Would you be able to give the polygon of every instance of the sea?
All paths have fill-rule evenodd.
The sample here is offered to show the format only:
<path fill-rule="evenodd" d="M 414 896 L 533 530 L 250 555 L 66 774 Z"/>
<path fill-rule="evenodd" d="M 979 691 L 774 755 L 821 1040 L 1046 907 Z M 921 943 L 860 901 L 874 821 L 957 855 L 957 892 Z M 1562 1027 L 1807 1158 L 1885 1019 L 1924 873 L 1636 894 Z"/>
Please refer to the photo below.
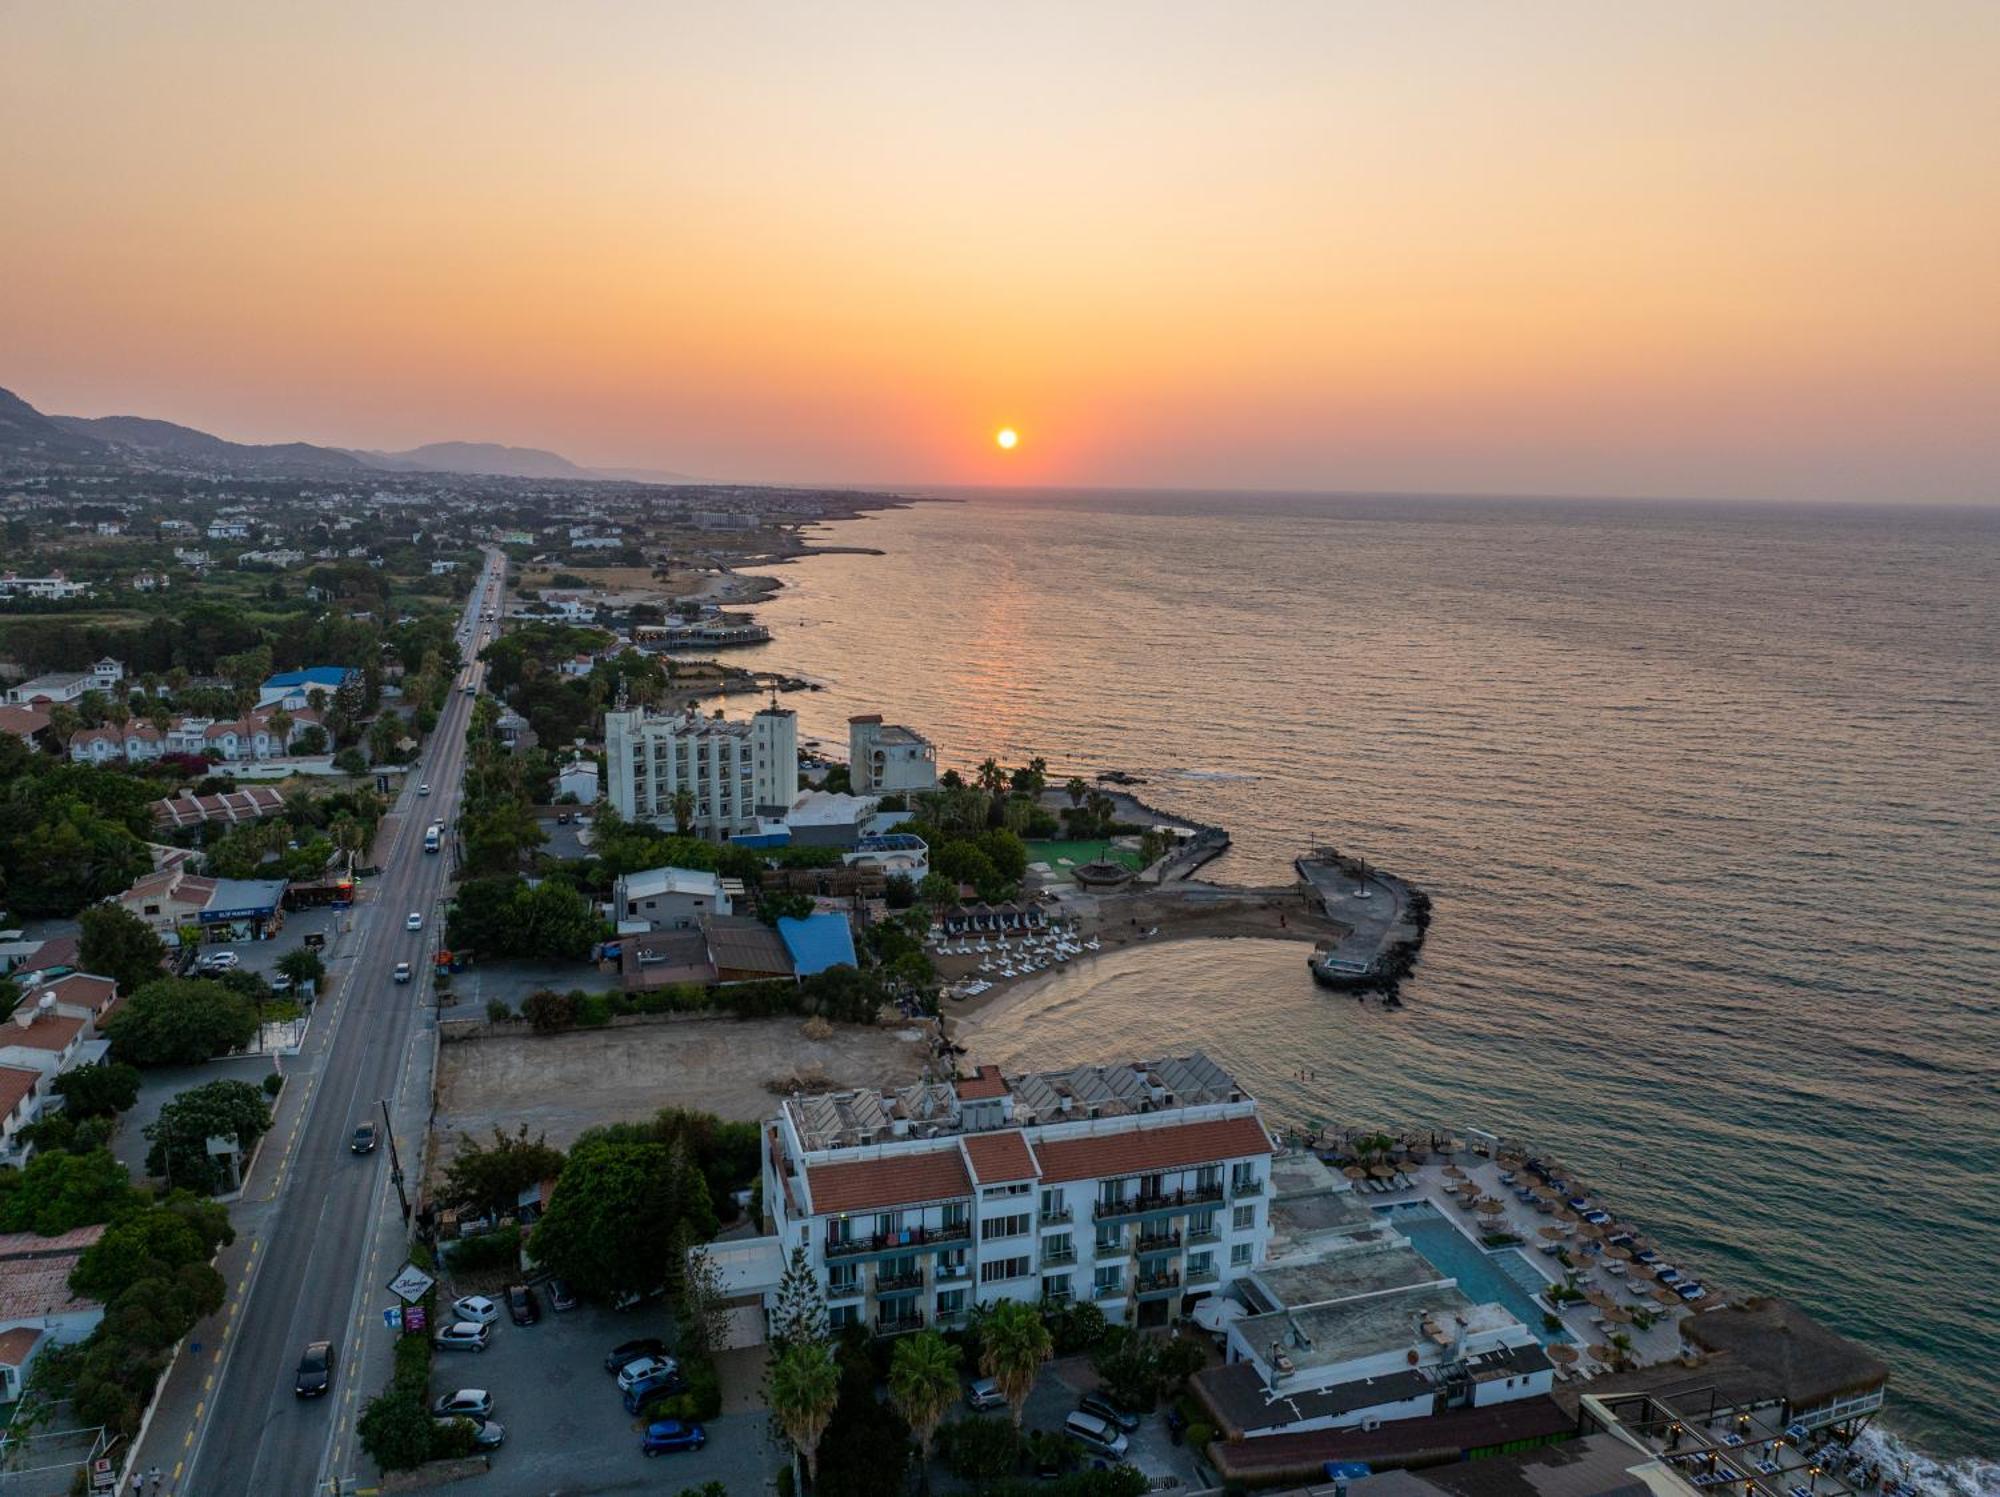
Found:
<path fill-rule="evenodd" d="M 978 1059 L 1035 1066 L 1203 1049 L 1240 1078 L 1281 1125 L 1477 1126 L 1537 1141 L 1693 1268 L 1731 1290 L 1782 1293 L 1874 1349 L 1894 1367 L 1882 1438 L 1891 1457 L 1936 1491 L 2000 1493 L 2000 655 L 2000 511 L 1416 496 L 969 491 L 816 529 L 815 541 L 884 552 L 820 556 L 770 569 L 786 586 L 757 610 L 775 639 L 733 660 L 803 675 L 821 689 L 789 695 L 804 734 L 843 754 L 849 714 L 880 711 L 933 737 L 945 766 L 1046 757 L 1055 776 L 1126 770 L 1148 803 L 1229 829 L 1234 845 L 1204 876 L 1237 883 L 1289 881 L 1295 854 L 1325 842 L 1414 880 L 1436 901 L 1428 944 L 1398 1010 L 1328 994 L 1309 981 L 1303 945 L 1272 941 L 1177 942 L 1105 955 L 1045 980 L 972 1031 Z"/>

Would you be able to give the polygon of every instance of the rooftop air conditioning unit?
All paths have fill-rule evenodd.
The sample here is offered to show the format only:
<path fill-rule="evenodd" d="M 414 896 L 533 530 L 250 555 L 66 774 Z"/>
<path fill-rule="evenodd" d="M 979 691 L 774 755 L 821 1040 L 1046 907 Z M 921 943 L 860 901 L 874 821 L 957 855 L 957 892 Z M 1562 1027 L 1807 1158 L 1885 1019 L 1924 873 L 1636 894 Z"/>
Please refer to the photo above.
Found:
<path fill-rule="evenodd" d="M 1363 1432 L 1373 1432 L 1380 1428 L 1382 1422 L 1379 1417 L 1370 1416 L 1363 1419 L 1358 1428 Z"/>

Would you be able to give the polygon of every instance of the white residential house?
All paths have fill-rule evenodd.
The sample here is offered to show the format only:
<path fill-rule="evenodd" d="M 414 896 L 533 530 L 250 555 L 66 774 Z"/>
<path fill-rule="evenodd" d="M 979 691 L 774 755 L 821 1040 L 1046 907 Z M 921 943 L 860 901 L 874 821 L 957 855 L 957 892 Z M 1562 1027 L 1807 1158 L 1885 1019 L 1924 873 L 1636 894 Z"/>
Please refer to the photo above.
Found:
<path fill-rule="evenodd" d="M 248 540 L 252 536 L 253 528 L 249 523 L 241 520 L 218 518 L 211 521 L 206 530 L 207 538 L 213 541 L 236 540 Z"/>
<path fill-rule="evenodd" d="M 684 930 L 698 927 L 704 916 L 728 916 L 733 913 L 731 898 L 717 872 L 665 867 L 621 876 L 614 881 L 612 914 L 621 934 L 652 930 Z"/>
<path fill-rule="evenodd" d="M 131 580 L 132 589 L 141 592 L 152 592 L 170 587 L 170 580 L 167 574 L 151 571 L 143 571 L 135 574 Z"/>
<path fill-rule="evenodd" d="M 88 596 L 92 589 L 88 582 L 73 582 L 60 572 L 47 576 L 27 577 L 9 571 L 0 575 L 0 598 L 24 597 L 50 601 L 59 601 Z"/>
<path fill-rule="evenodd" d="M 624 819 L 673 827 L 675 793 L 685 786 L 694 796 L 692 830 L 713 840 L 758 830 L 760 817 L 783 817 L 798 795 L 797 717 L 793 710 L 770 706 L 741 721 L 702 716 L 693 712 L 655 714 L 640 710 L 608 713 L 605 720 L 608 796 L 613 807 Z"/>
<path fill-rule="evenodd" d="M 580 805 L 594 805 L 599 798 L 600 790 L 599 770 L 593 759 L 577 758 L 569 761 L 563 765 L 558 775 L 557 790 L 559 796 L 573 796 Z"/>
<path fill-rule="evenodd" d="M 86 671 L 48 673 L 9 689 L 6 700 L 11 704 L 25 706 L 73 702 L 89 691 L 111 692 L 126 675 L 122 663 L 106 657 Z"/>
<path fill-rule="evenodd" d="M 1271 1144 L 1252 1097 L 1199 1052 L 1181 1058 L 1005 1076 L 994 1066 L 954 1082 L 791 1098 L 765 1127 L 763 1191 L 782 1259 L 801 1245 L 824 1290 L 835 1327 L 858 1323 L 883 1334 L 962 1323 L 973 1306 L 1003 1300 L 1093 1303 L 1116 1323 L 1159 1326 L 1248 1274 L 1266 1255 Z"/>
<path fill-rule="evenodd" d="M 849 718 L 849 765 L 852 790 L 857 794 L 889 794 L 935 790 L 938 780 L 935 749 L 931 742 L 910 728 L 885 723 L 879 713 Z"/>

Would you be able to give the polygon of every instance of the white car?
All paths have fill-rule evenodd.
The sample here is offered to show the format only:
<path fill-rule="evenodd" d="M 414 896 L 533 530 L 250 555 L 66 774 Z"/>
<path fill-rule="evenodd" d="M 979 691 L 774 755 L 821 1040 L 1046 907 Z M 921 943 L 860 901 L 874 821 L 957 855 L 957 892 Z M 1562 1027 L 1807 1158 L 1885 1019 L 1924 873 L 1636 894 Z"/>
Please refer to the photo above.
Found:
<path fill-rule="evenodd" d="M 617 1381 L 621 1391 L 627 1391 L 639 1383 L 677 1371 L 677 1362 L 674 1358 L 645 1357 L 625 1365 L 618 1374 Z"/>
<path fill-rule="evenodd" d="M 459 1350 L 483 1353 L 492 1335 L 488 1325 L 462 1320 L 445 1327 L 433 1337 L 433 1346 L 440 1350 Z"/>
<path fill-rule="evenodd" d="M 428 797 L 431 792 L 431 786 L 427 783 L 421 783 L 418 787 L 418 795 L 421 797 Z"/>
<path fill-rule="evenodd" d="M 236 968 L 240 963 L 239 955 L 232 951 L 216 951 L 204 954 L 199 960 L 198 966 L 204 970 L 219 971 Z"/>
<path fill-rule="evenodd" d="M 421 931 L 423 927 L 423 915 L 419 912 L 411 912 L 406 919 L 406 929 L 410 931 Z"/>
<path fill-rule="evenodd" d="M 484 1296 L 474 1295 L 455 1300 L 451 1311 L 458 1320 L 472 1322 L 483 1326 L 496 1324 L 501 1314 L 499 1304 Z"/>

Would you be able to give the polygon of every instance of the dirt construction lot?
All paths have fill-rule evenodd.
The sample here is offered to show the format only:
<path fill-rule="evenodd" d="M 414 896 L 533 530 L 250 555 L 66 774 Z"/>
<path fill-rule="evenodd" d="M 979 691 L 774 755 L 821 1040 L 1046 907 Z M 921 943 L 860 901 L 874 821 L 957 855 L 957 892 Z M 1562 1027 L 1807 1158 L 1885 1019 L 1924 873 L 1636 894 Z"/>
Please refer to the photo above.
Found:
<path fill-rule="evenodd" d="M 798 1074 L 823 1077 L 835 1087 L 903 1084 L 920 1076 L 929 1048 L 917 1030 L 837 1025 L 827 1040 L 806 1039 L 798 1018 L 746 1021 L 699 1019 L 576 1031 L 550 1037 L 515 1032 L 445 1044 L 440 1048 L 435 1128 L 440 1164 L 451 1156 L 459 1132 L 487 1138 L 495 1125 L 510 1133 L 525 1122 L 531 1135 L 546 1132 L 549 1143 L 566 1149 L 586 1128 L 613 1122 L 644 1120 L 665 1106 L 689 1107 L 735 1121 L 760 1121 L 774 1114 L 779 1097 L 764 1083 Z"/>

